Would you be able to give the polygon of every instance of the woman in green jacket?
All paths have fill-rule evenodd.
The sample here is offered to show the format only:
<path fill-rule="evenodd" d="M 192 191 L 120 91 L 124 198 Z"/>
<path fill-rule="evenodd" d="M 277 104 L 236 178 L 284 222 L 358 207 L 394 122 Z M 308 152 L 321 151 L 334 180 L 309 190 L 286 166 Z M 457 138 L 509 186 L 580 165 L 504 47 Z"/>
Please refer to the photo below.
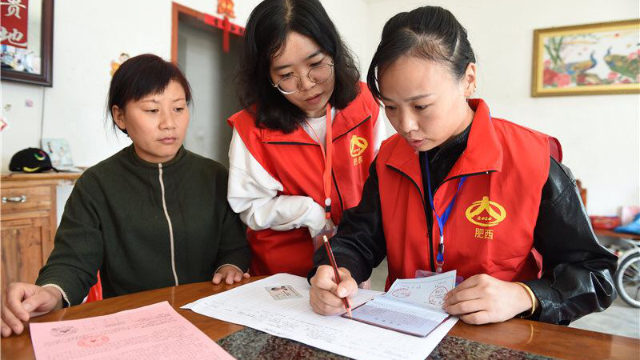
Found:
<path fill-rule="evenodd" d="M 226 201 L 228 171 L 218 163 L 190 152 L 182 146 L 189 120 L 190 87 L 185 77 L 176 66 L 154 55 L 147 54 L 134 57 L 122 64 L 111 81 L 108 104 L 114 124 L 131 138 L 133 144 L 85 171 L 78 180 L 67 202 L 55 239 L 54 249 L 34 284 L 14 283 L 9 286 L 2 308 L 2 336 L 21 333 L 30 317 L 63 307 L 81 303 L 96 280 L 96 273 L 100 271 L 104 298 L 151 289 L 210 280 L 216 284 L 224 281 L 229 284 L 242 280 L 249 266 L 250 254 L 243 225 Z"/>

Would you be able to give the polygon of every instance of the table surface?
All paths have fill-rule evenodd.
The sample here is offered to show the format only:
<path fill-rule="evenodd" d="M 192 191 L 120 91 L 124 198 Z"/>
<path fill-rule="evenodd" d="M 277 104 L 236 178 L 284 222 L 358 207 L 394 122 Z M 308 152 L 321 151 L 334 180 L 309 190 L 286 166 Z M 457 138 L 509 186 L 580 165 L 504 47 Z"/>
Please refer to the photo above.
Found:
<path fill-rule="evenodd" d="M 470 343 L 481 343 L 551 357 L 571 359 L 637 359 L 640 352 L 640 340 L 520 319 L 513 319 L 503 323 L 479 326 L 469 325 L 458 322 L 445 339 L 448 346 L 465 346 Z M 31 320 L 35 322 L 70 320 L 109 314 L 120 311 L 139 307 L 163 301 L 167 301 L 183 316 L 214 340 L 218 341 L 245 328 L 242 326 L 207 317 L 188 310 L 179 309 L 179 307 L 195 300 L 230 289 L 238 285 L 214 285 L 208 282 L 203 282 L 147 291 L 80 305 L 56 311 Z M 1 339 L 2 359 L 35 359 L 28 328 L 22 335 Z M 246 283 L 260 278 L 251 278 L 242 282 Z M 234 337 L 227 337 L 226 342 Z"/>
<path fill-rule="evenodd" d="M 598 229 L 594 229 L 595 234 L 599 236 L 606 236 L 610 237 L 623 238 L 635 240 L 640 240 L 640 235 L 635 234 L 623 233 L 615 232 L 612 230 Z"/>
<path fill-rule="evenodd" d="M 82 174 L 77 172 L 58 172 L 48 171 L 50 172 L 36 173 L 32 173 L 12 172 L 8 173 L 2 172 L 0 175 L 0 180 L 3 181 L 33 180 L 70 180 L 74 181 L 78 179 Z"/>

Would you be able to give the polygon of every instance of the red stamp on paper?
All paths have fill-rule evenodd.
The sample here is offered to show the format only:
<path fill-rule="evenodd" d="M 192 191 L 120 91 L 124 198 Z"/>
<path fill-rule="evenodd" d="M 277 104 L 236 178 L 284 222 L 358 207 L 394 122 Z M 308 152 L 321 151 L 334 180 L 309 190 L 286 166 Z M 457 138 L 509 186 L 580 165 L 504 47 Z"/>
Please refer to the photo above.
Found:
<path fill-rule="evenodd" d="M 78 342 L 78 346 L 88 348 L 97 347 L 103 345 L 109 341 L 108 337 L 104 335 L 86 335 L 81 338 Z"/>
<path fill-rule="evenodd" d="M 443 305 L 444 301 L 444 297 L 447 293 L 448 291 L 446 287 L 442 286 L 437 286 L 431 293 L 428 300 L 430 304 L 437 306 L 439 306 Z"/>
<path fill-rule="evenodd" d="M 397 298 L 406 298 L 410 296 L 411 294 L 410 290 L 407 288 L 399 288 L 393 291 L 392 291 L 391 295 Z"/>

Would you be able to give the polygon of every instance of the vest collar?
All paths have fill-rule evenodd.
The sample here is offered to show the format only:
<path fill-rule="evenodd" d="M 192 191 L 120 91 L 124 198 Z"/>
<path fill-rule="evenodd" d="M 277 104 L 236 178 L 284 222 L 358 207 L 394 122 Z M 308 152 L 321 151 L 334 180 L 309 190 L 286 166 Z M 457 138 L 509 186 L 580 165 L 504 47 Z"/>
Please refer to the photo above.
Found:
<path fill-rule="evenodd" d="M 361 94 L 358 97 L 343 109 L 340 110 L 336 109 L 335 117 L 332 123 L 332 142 L 348 133 L 352 130 L 371 118 L 370 110 L 366 108 L 366 103 L 360 100 Z M 273 130 L 265 128 L 261 129 L 262 142 L 295 143 L 318 145 L 300 125 L 293 132 L 286 134 L 279 130 Z"/>
<path fill-rule="evenodd" d="M 502 170 L 503 156 L 502 147 L 498 139 L 488 106 L 482 99 L 468 99 L 469 106 L 475 111 L 466 148 L 455 163 L 444 181 L 452 178 L 461 176 Z M 401 137 L 396 141 L 386 164 L 402 172 L 411 178 L 418 187 L 423 194 L 424 192 L 422 184 L 420 166 L 417 152 Z"/>

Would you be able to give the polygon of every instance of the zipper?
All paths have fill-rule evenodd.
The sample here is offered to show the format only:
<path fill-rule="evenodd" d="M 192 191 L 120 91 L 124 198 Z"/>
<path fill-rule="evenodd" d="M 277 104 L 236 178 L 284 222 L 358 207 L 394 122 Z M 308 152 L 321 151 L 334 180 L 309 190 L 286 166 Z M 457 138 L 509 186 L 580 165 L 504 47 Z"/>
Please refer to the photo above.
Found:
<path fill-rule="evenodd" d="M 427 209 L 427 205 L 425 200 L 424 195 L 420 190 L 419 186 L 411 177 L 400 170 L 390 165 L 386 165 L 408 179 L 416 188 L 420 194 L 423 206 L 427 227 L 429 250 L 430 268 L 432 272 L 435 272 L 435 264 L 433 252 L 432 229 L 433 224 L 433 220 L 429 218 Z M 459 178 L 480 175 L 487 175 L 492 172 L 496 172 L 496 170 L 490 170 L 481 172 L 460 175 L 452 177 L 446 179 L 436 188 L 434 192 L 434 196 L 438 189 L 446 182 Z M 432 211 L 436 211 L 433 208 Z"/>
<path fill-rule="evenodd" d="M 341 211 L 344 212 L 344 206 L 342 197 L 340 191 L 338 187 L 337 179 L 336 178 L 332 168 L 332 175 L 334 184 L 336 189 L 340 204 L 341 208 Z"/>
<path fill-rule="evenodd" d="M 166 204 L 165 193 L 165 189 L 163 179 L 163 172 L 162 163 L 158 163 L 159 179 L 161 190 L 162 203 L 164 214 L 168 224 L 169 228 L 170 245 L 171 259 L 172 273 L 174 278 L 175 286 L 179 286 L 179 283 L 176 271 L 175 260 L 175 255 L 174 236 L 171 219 L 170 218 Z"/>
<path fill-rule="evenodd" d="M 344 206 L 342 197 L 339 189 L 338 186 L 337 180 L 335 176 L 335 173 L 332 168 L 332 176 L 334 185 L 337 192 L 340 204 L 342 211 L 344 211 Z M 267 144 L 288 145 L 303 145 L 316 146 L 320 147 L 320 145 L 316 143 L 312 144 L 299 142 L 264 142 Z M 368 119 L 368 118 L 356 126 L 354 128 L 358 126 Z"/>
<path fill-rule="evenodd" d="M 421 200 L 423 204 L 423 209 L 427 226 L 428 240 L 430 267 L 432 272 L 435 272 L 432 238 L 431 230 L 431 226 L 429 226 L 430 221 L 427 215 L 428 214 L 426 206 L 426 203 L 424 199 L 424 194 L 420 190 L 419 186 L 410 176 L 398 169 L 390 165 L 386 165 L 408 179 L 417 189 L 421 196 Z"/>

